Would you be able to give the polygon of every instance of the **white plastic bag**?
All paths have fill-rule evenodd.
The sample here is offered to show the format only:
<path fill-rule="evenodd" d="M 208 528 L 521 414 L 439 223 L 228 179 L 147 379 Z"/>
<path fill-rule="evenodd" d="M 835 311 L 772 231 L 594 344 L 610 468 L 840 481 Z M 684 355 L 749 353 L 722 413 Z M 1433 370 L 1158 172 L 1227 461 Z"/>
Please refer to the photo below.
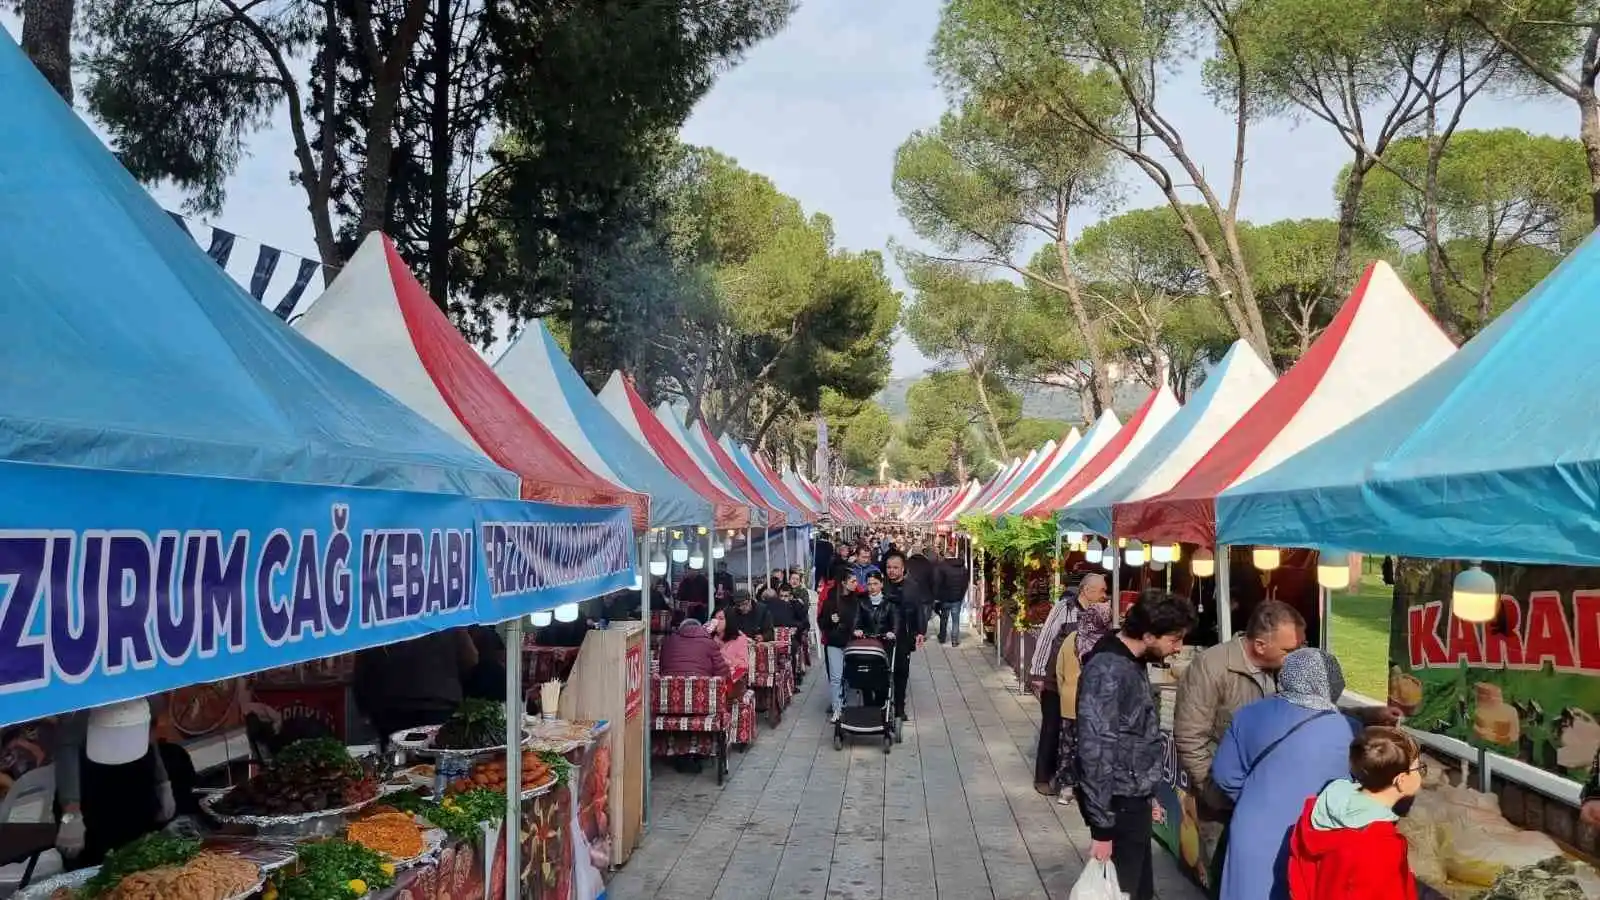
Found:
<path fill-rule="evenodd" d="M 1109 861 L 1101 861 L 1090 859 L 1073 888 L 1068 900 L 1125 900 L 1126 895 L 1121 891 L 1115 869 Z"/>

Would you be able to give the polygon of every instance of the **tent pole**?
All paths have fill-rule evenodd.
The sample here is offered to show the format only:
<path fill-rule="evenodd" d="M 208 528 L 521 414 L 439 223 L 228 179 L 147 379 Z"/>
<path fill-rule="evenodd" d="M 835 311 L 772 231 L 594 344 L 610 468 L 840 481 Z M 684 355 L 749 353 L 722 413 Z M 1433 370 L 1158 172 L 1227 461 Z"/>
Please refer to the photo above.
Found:
<path fill-rule="evenodd" d="M 772 529 L 769 524 L 764 530 L 763 555 L 763 575 L 760 584 L 765 585 L 770 577 L 771 567 L 771 559 L 770 546 L 772 534 Z M 752 593 L 758 593 L 753 590 Z"/>
<path fill-rule="evenodd" d="M 506 713 L 506 785 L 521 786 L 521 749 L 524 725 L 522 678 L 522 662 L 523 624 L 521 616 L 506 622 L 505 639 L 507 649 L 505 669 Z M 522 824 L 521 790 L 511 787 L 506 794 L 505 826 L 507 835 L 505 852 L 506 872 L 504 900 L 519 900 L 521 885 L 521 841 L 516 836 L 520 835 Z"/>
<path fill-rule="evenodd" d="M 1217 615 L 1219 643 L 1224 643 L 1231 639 L 1233 634 L 1233 625 L 1231 617 L 1231 608 L 1230 587 L 1231 569 L 1228 545 L 1218 544 L 1215 551 L 1215 582 L 1214 600 Z"/>
<path fill-rule="evenodd" d="M 1122 620 L 1120 598 L 1121 551 L 1117 544 L 1116 537 L 1113 535 L 1109 537 L 1106 552 L 1111 553 L 1113 562 L 1111 569 L 1111 587 L 1109 599 L 1112 604 L 1112 623 L 1114 628 L 1120 628 Z"/>
<path fill-rule="evenodd" d="M 753 596 L 755 582 L 753 568 L 753 533 L 750 527 L 746 527 L 746 552 L 747 574 L 747 589 Z"/>
<path fill-rule="evenodd" d="M 641 715 L 644 723 L 643 780 L 643 798 L 642 831 L 646 834 L 650 832 L 652 809 L 651 759 L 653 751 L 652 672 L 651 622 L 653 618 L 650 600 L 653 586 L 648 564 L 646 537 L 641 536 L 638 543 L 638 552 L 635 565 L 640 580 L 643 617 L 646 628 L 643 637 L 643 683 L 641 691 L 643 696 Z M 714 605 L 714 591 L 710 602 Z"/>
<path fill-rule="evenodd" d="M 705 562 L 704 573 L 707 577 L 708 597 L 708 603 L 707 624 L 713 619 L 716 611 L 715 584 L 715 562 L 712 552 L 712 542 L 716 537 L 716 531 L 709 523 L 706 527 L 704 558 Z"/>

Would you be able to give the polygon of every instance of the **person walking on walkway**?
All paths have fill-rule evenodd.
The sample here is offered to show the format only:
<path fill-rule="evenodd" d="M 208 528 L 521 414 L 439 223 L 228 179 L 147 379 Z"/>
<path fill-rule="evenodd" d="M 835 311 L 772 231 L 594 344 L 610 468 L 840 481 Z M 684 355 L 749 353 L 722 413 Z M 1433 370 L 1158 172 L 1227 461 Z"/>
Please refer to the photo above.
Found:
<path fill-rule="evenodd" d="M 938 607 L 940 622 L 937 638 L 940 643 L 945 643 L 948 635 L 949 647 L 958 647 L 960 643 L 960 618 L 970 580 L 970 574 L 962 560 L 956 556 L 949 556 L 940 560 L 936 579 Z"/>
<path fill-rule="evenodd" d="M 911 654 L 921 647 L 925 639 L 928 585 L 924 577 L 907 578 L 907 559 L 897 550 L 891 549 L 885 558 L 885 595 L 899 607 L 897 638 L 894 651 L 893 694 L 894 715 L 901 720 L 909 719 L 906 703 Z"/>
<path fill-rule="evenodd" d="M 1029 680 L 1039 699 L 1041 715 L 1036 751 L 1034 788 L 1038 794 L 1055 796 L 1059 789 L 1055 777 L 1058 768 L 1061 721 L 1061 697 L 1058 691 L 1056 663 L 1063 643 L 1071 638 L 1076 629 L 1080 610 L 1078 603 L 1079 588 L 1069 588 L 1052 608 L 1039 633 L 1029 664 Z"/>
<path fill-rule="evenodd" d="M 1079 600 L 1081 608 L 1075 633 L 1061 646 L 1056 663 L 1057 692 L 1060 699 L 1060 718 L 1055 783 L 1059 792 L 1058 801 L 1061 805 L 1070 805 L 1075 797 L 1077 766 L 1077 703 L 1082 661 L 1111 630 L 1111 605 L 1106 602 L 1103 577 L 1097 574 L 1086 577 L 1098 580 L 1098 586 L 1080 585 Z M 1084 601 L 1085 591 L 1097 586 L 1097 600 Z"/>
<path fill-rule="evenodd" d="M 830 688 L 830 722 L 837 722 L 843 703 L 843 651 L 852 638 L 861 597 L 856 588 L 854 576 L 847 564 L 838 563 L 830 579 L 832 585 L 821 601 L 818 610 L 818 627 L 824 642 Z"/>
<path fill-rule="evenodd" d="M 1153 822 L 1165 817 L 1153 794 L 1161 779 L 1165 752 L 1146 666 L 1178 653 L 1197 618 L 1188 601 L 1157 589 L 1146 589 L 1128 612 L 1121 630 L 1102 639 L 1084 661 L 1078 696 L 1078 801 L 1092 836 L 1091 857 L 1114 864 L 1121 889 L 1130 900 L 1154 900 L 1151 848 Z"/>
<path fill-rule="evenodd" d="M 1301 648 L 1286 655 L 1278 676 L 1278 694 L 1245 706 L 1234 717 L 1214 757 L 1210 781 L 1234 804 L 1223 853 L 1220 900 L 1288 900 L 1288 836 L 1307 801 L 1333 780 L 1349 777 L 1349 744 L 1362 730 L 1360 722 L 1339 712 L 1336 702 L 1346 686 L 1338 660 L 1318 648 Z"/>

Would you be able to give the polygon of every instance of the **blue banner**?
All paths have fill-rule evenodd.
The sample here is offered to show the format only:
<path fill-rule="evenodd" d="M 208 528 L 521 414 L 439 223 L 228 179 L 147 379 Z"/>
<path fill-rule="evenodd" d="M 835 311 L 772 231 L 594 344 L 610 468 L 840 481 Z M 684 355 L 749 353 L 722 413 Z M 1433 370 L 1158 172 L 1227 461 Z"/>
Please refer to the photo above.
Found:
<path fill-rule="evenodd" d="M 0 711 L 1 725 L 318 659 L 470 624 L 490 624 L 632 586 L 633 546 L 629 512 L 433 494 L 78 469 L 0 462 Z"/>

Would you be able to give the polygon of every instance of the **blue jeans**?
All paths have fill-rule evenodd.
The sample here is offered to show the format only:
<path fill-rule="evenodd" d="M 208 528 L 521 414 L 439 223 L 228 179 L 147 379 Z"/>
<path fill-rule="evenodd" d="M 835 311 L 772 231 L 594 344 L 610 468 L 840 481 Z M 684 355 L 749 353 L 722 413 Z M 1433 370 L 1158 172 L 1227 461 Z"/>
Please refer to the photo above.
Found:
<path fill-rule="evenodd" d="M 831 712 L 837 712 L 842 709 L 843 701 L 843 681 L 844 649 L 840 647 L 826 646 L 827 662 L 830 687 Z"/>
<path fill-rule="evenodd" d="M 943 643 L 948 639 L 952 645 L 960 642 L 960 615 L 963 603 L 959 602 L 941 604 L 939 608 L 940 614 L 940 624 L 938 634 L 938 642 Z"/>

